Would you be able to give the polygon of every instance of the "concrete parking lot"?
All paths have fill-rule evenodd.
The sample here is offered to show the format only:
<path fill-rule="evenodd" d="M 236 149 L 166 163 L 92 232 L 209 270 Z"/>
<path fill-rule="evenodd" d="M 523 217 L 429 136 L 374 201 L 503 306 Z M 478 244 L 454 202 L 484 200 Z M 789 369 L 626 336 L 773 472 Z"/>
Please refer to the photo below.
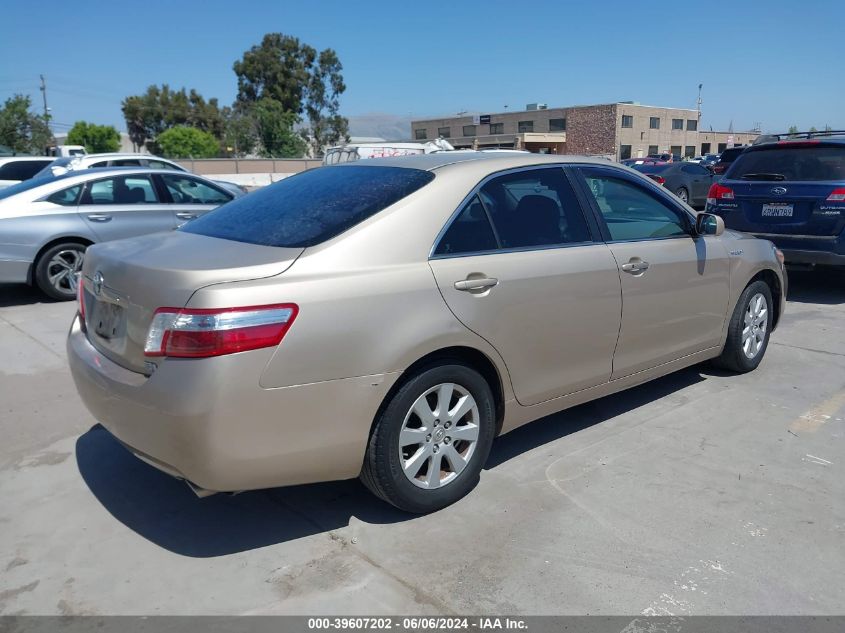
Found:
<path fill-rule="evenodd" d="M 75 306 L 45 302 L 37 292 L 13 285 L 0 288 L 0 614 L 233 614 L 328 613 L 367 614 L 471 613 L 550 614 L 842 614 L 845 596 L 845 274 L 798 273 L 792 274 L 788 310 L 759 370 L 739 377 L 700 366 L 531 424 L 497 440 L 478 488 L 459 504 L 424 518 L 402 514 L 370 496 L 356 480 L 198 499 L 183 485 L 134 458 L 93 421 L 78 399 L 65 363 L 64 337 Z"/>

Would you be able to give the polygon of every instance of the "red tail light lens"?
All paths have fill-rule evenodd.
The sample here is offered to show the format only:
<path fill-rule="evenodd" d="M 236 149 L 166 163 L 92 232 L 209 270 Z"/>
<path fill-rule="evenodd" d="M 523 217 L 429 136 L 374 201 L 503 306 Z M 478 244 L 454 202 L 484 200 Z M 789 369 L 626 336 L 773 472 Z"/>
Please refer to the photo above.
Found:
<path fill-rule="evenodd" d="M 663 177 L 658 175 L 652 174 L 647 174 L 648 177 L 660 185 L 664 185 L 666 181 L 667 180 Z"/>
<path fill-rule="evenodd" d="M 195 309 L 159 308 L 155 314 L 147 335 L 144 352 L 146 356 L 162 356 L 184 358 L 200 358 L 217 356 L 275 346 L 279 344 L 298 314 L 298 307 L 294 304 L 274 304 L 272 305 L 217 309 Z"/>
<path fill-rule="evenodd" d="M 713 172 L 716 174 L 721 174 L 725 172 L 728 165 L 724 164 L 718 164 L 718 163 L 713 165 Z"/>
<path fill-rule="evenodd" d="M 835 188 L 827 198 L 826 201 L 831 202 L 845 202 L 845 188 Z"/>
<path fill-rule="evenodd" d="M 721 200 L 734 200 L 734 194 L 733 189 L 715 182 L 710 188 L 707 197 L 707 204 L 714 204 Z"/>

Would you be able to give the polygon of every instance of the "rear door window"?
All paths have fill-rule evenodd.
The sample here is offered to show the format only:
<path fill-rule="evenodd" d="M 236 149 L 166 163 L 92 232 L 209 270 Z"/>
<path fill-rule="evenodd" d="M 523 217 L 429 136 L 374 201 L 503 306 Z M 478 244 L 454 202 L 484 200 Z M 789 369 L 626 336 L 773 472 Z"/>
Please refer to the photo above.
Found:
<path fill-rule="evenodd" d="M 733 179 L 778 181 L 783 180 L 795 182 L 810 181 L 845 181 L 845 147 L 824 146 L 782 147 L 756 150 L 746 152 L 736 159 L 725 178 Z"/>
<path fill-rule="evenodd" d="M 446 256 L 476 253 L 495 250 L 499 247 L 483 205 L 477 193 L 452 222 L 440 240 L 435 250 L 434 255 Z"/>
<path fill-rule="evenodd" d="M 133 204 L 156 203 L 157 199 L 152 183 L 147 176 L 132 175 L 107 178 L 90 183 L 86 186 L 85 191 L 80 201 L 81 205 L 116 204 Z"/>
<path fill-rule="evenodd" d="M 49 162 L 33 161 L 11 161 L 0 167 L 0 180 L 13 180 L 22 181 L 30 179 L 44 167 Z"/>
<path fill-rule="evenodd" d="M 187 232 L 254 244 L 281 247 L 306 247 L 331 239 L 416 191 L 433 180 L 434 176 L 431 172 L 408 168 L 377 166 L 351 165 L 316 168 L 284 179 L 224 205 L 185 225 L 180 230 Z"/>
<path fill-rule="evenodd" d="M 161 177 L 173 202 L 179 204 L 212 204 L 217 205 L 225 203 L 232 199 L 232 195 L 210 186 L 192 177 L 173 174 L 162 174 Z"/>

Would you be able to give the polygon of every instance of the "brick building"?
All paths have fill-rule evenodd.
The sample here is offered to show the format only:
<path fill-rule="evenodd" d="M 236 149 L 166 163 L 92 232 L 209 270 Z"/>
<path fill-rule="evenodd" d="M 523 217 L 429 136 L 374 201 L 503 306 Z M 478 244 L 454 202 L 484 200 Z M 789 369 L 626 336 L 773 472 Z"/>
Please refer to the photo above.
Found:
<path fill-rule="evenodd" d="M 602 155 L 618 160 L 658 153 L 670 153 L 688 157 L 723 151 L 727 146 L 748 144 L 756 138 L 758 132 L 717 132 L 700 130 L 697 110 L 648 106 L 632 102 L 615 103 L 561 108 L 548 108 L 541 104 L 530 104 L 525 110 L 411 121 L 411 138 L 418 141 L 446 138 L 457 148 L 516 148 L 543 153 Z"/>

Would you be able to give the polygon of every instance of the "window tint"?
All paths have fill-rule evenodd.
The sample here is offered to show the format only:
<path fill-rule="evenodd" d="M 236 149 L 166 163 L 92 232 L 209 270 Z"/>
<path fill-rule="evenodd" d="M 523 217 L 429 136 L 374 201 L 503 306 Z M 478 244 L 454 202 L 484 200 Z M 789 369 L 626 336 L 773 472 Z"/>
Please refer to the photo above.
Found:
<path fill-rule="evenodd" d="M 15 180 L 22 181 L 30 179 L 44 167 L 50 161 L 36 161 L 15 161 L 7 163 L 0 168 L 0 180 Z"/>
<path fill-rule="evenodd" d="M 92 163 L 89 168 L 104 168 L 108 166 L 108 161 L 100 161 L 98 162 Z"/>
<path fill-rule="evenodd" d="M 249 243 L 282 247 L 303 247 L 317 244 L 336 236 L 414 192 L 433 180 L 434 175 L 427 171 L 395 167 L 350 165 L 345 166 L 316 168 L 284 179 L 231 202 L 186 224 L 180 230 L 192 233 Z"/>
<path fill-rule="evenodd" d="M 110 161 L 110 166 L 117 167 L 125 167 L 129 166 L 132 167 L 141 166 L 141 161 L 137 159 L 118 159 Z"/>
<path fill-rule="evenodd" d="M 134 204 L 153 203 L 158 202 L 150 179 L 145 176 L 131 175 L 108 178 L 88 183 L 83 194 L 80 204 Z"/>
<path fill-rule="evenodd" d="M 626 180 L 609 176 L 590 170 L 585 170 L 585 178 L 605 220 L 612 240 L 635 240 L 679 236 L 687 235 L 687 224 L 680 212 L 672 209 L 666 204 L 639 186 Z"/>
<path fill-rule="evenodd" d="M 82 188 L 82 184 L 81 184 L 61 190 L 52 194 L 46 198 L 47 201 L 62 206 L 75 206 L 80 192 Z"/>
<path fill-rule="evenodd" d="M 549 119 L 549 132 L 559 132 L 566 131 L 566 118 L 559 118 L 557 119 Z"/>
<path fill-rule="evenodd" d="M 707 169 L 698 164 L 694 163 L 690 163 L 682 165 L 681 170 L 684 172 L 695 175 L 705 175 L 711 173 Z"/>
<path fill-rule="evenodd" d="M 231 195 L 188 176 L 164 174 L 161 177 L 174 203 L 181 204 L 214 204 L 218 205 L 227 202 L 232 199 Z"/>
<path fill-rule="evenodd" d="M 753 179 L 755 174 L 765 174 L 760 177 L 772 180 L 803 181 L 824 181 L 845 180 L 845 147 L 818 146 L 798 147 L 783 147 L 750 151 L 739 154 L 726 176 L 735 179 Z"/>
<path fill-rule="evenodd" d="M 544 246 L 591 241 L 591 236 L 580 206 L 561 169 L 540 169 L 512 173 L 493 179 L 482 187 L 481 194 L 492 220 L 496 232 L 503 248 L 515 248 L 535 246 Z"/>
<path fill-rule="evenodd" d="M 184 171 L 182 168 L 174 164 L 167 162 L 155 160 L 148 160 L 147 162 L 149 167 L 155 169 L 168 169 L 176 171 Z"/>
<path fill-rule="evenodd" d="M 448 229 L 439 242 L 435 251 L 434 255 L 448 255 L 481 252 L 497 249 L 497 242 L 491 227 L 486 212 L 477 194 L 472 199 L 452 222 Z"/>

